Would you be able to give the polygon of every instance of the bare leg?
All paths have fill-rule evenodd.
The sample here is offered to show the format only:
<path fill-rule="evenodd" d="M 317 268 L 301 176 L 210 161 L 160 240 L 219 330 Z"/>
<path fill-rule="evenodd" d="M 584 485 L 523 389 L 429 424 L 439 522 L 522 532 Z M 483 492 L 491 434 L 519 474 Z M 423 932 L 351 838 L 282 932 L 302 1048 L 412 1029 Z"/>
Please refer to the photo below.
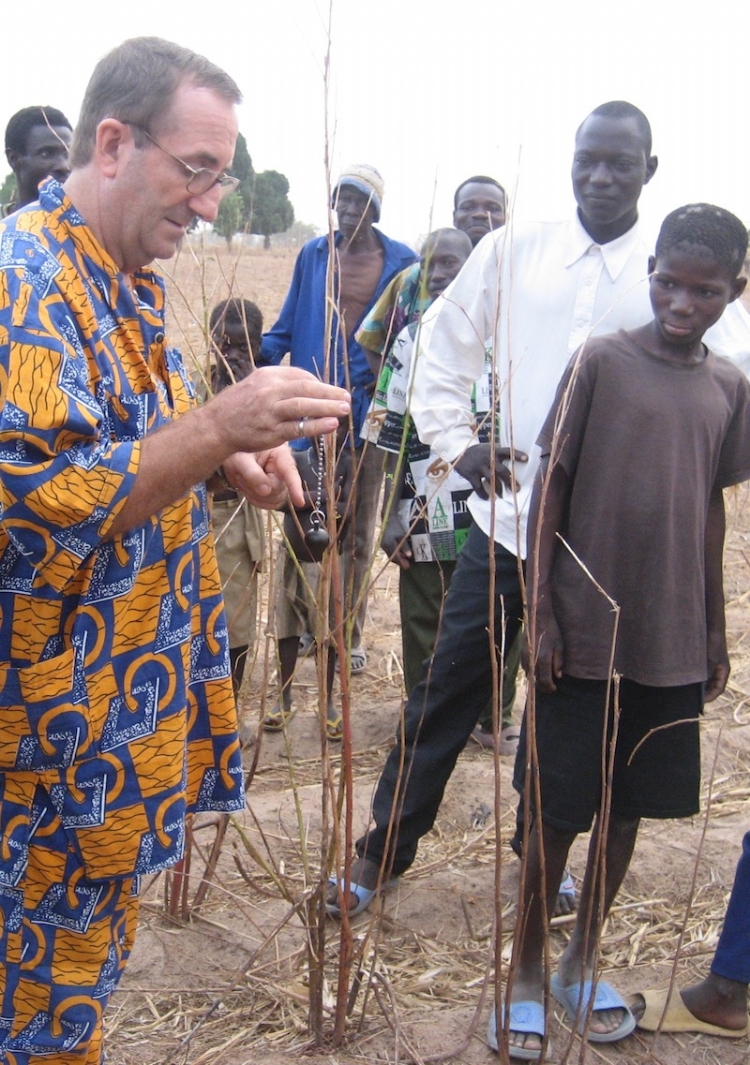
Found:
<path fill-rule="evenodd" d="M 292 704 L 292 682 L 296 665 L 299 638 L 294 636 L 279 639 L 277 643 L 277 650 L 279 662 L 279 672 L 281 687 L 281 701 L 285 712 L 290 712 Z"/>
<path fill-rule="evenodd" d="M 245 644 L 230 648 L 230 664 L 234 694 L 237 699 L 242 683 L 249 645 Z"/>
<path fill-rule="evenodd" d="M 548 932 L 548 919 L 552 912 L 570 847 L 577 833 L 559 831 L 543 824 L 541 846 L 544 856 L 545 883 L 542 890 L 541 853 L 538 831 L 533 827 L 529 837 L 528 856 L 519 923 L 517 934 L 522 936 L 517 968 L 511 994 L 511 1002 L 530 1001 L 543 1002 L 544 976 L 543 963 L 545 942 Z M 533 1050 L 541 1048 L 541 1040 L 536 1034 L 515 1032 L 509 1031 L 509 1046 Z M 502 1040 L 503 1017 L 498 1017 L 498 1036 Z M 541 903 L 544 895 L 546 906 Z"/>
<path fill-rule="evenodd" d="M 601 875 L 597 865 L 597 852 L 599 844 L 599 823 L 598 818 L 592 835 L 585 874 L 580 896 L 578 913 L 572 936 L 559 962 L 558 972 L 564 986 L 580 983 L 583 979 L 593 979 L 593 966 L 599 931 L 599 906 L 602 901 L 602 920 L 606 917 L 630 863 L 640 820 L 619 818 L 613 815 L 610 819 L 605 851 L 606 872 L 602 895 Z M 615 1031 L 623 1021 L 624 1015 L 621 1009 L 593 1011 L 589 1027 L 591 1031 L 604 1034 Z"/>

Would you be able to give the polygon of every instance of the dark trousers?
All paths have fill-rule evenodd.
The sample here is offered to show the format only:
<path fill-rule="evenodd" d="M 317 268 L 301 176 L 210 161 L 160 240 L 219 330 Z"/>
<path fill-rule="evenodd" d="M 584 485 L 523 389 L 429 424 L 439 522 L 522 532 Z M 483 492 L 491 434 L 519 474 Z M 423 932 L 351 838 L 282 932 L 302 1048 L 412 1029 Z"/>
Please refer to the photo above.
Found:
<path fill-rule="evenodd" d="M 750 831 L 743 838 L 743 852 L 737 867 L 735 879 L 725 917 L 724 924 L 711 968 L 714 974 L 739 983 L 750 984 Z"/>
<path fill-rule="evenodd" d="M 489 628 L 491 607 L 495 610 L 496 643 L 509 649 L 519 629 L 523 609 L 517 558 L 499 544 L 493 544 L 496 570 L 494 604 L 489 597 L 489 551 L 491 542 L 478 527 L 473 526 L 459 557 L 444 606 L 443 620 L 432 660 L 424 664 L 422 678 L 409 696 L 404 713 L 403 731 L 387 760 L 374 797 L 373 816 L 376 826 L 357 842 L 357 854 L 379 864 L 386 858 L 392 875 L 399 875 L 412 865 L 420 838 L 432 828 L 447 784 L 457 759 L 492 692 L 492 672 Z"/>

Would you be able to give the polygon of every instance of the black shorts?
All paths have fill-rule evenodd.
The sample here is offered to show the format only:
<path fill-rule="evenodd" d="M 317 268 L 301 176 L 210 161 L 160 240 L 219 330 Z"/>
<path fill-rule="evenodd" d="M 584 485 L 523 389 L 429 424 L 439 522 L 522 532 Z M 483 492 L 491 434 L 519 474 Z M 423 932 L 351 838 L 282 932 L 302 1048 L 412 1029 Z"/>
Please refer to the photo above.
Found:
<path fill-rule="evenodd" d="M 612 778 L 611 813 L 623 818 L 679 818 L 693 815 L 699 811 L 700 763 L 699 717 L 703 709 L 703 684 L 661 688 L 646 686 L 624 679 L 620 681 L 617 732 Z M 536 734 L 543 822 L 563 831 L 587 832 L 601 806 L 602 786 L 614 721 L 612 706 L 605 712 L 607 682 L 562 676 L 554 693 L 536 692 Z M 527 719 L 524 715 L 514 780 L 515 788 L 522 793 L 526 759 Z"/>

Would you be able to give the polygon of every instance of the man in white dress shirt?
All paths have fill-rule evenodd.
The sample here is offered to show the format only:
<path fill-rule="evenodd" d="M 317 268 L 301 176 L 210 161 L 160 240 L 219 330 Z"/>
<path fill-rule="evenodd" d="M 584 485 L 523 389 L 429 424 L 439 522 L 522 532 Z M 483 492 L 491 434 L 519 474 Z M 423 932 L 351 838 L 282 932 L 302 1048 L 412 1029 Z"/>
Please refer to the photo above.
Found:
<path fill-rule="evenodd" d="M 372 806 L 375 825 L 358 843 L 348 904 L 354 909 L 363 894 L 405 871 L 413 863 L 419 839 L 432 827 L 450 774 L 492 690 L 492 639 L 499 649 L 511 646 L 523 615 L 520 576 L 525 554 L 527 510 L 540 455 L 536 441 L 568 359 L 588 337 L 642 325 L 651 318 L 647 279 L 649 248 L 639 234 L 637 207 L 640 192 L 657 170 L 648 120 L 634 105 L 617 100 L 596 108 L 577 130 L 572 172 L 577 214 L 566 222 L 515 224 L 511 221 L 479 242 L 460 274 L 422 319 L 420 373 L 415 376 L 411 409 L 420 437 L 471 482 L 476 491 L 469 502 L 475 524 L 462 551 L 445 604 L 442 626 L 432 659 L 406 705 L 404 728 L 383 769 Z M 481 374 L 487 337 L 494 338 L 502 446 L 491 457 L 490 446 L 477 443 L 470 404 L 471 386 Z M 750 317 L 735 303 L 732 317 L 712 329 L 705 339 L 715 352 L 732 358 L 746 369 L 750 366 Z M 494 608 L 490 589 L 491 551 L 494 556 Z"/>

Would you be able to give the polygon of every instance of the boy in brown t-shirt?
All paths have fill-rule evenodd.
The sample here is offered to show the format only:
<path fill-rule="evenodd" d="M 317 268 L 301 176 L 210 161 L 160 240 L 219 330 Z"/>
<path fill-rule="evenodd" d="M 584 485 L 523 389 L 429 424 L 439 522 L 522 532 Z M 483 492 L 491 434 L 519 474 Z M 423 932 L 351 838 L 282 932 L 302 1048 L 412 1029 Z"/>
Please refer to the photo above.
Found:
<path fill-rule="evenodd" d="M 529 640 L 536 681 L 535 699 L 525 720 L 516 771 L 538 767 L 542 817 L 530 828 L 521 939 L 509 1007 L 490 1020 L 489 1040 L 496 1048 L 505 1028 L 510 1057 L 538 1060 L 545 1034 L 543 961 L 548 922 L 572 840 L 595 823 L 574 931 L 551 979 L 551 989 L 577 1030 L 594 1042 L 613 1042 L 633 1032 L 634 1018 L 617 992 L 597 978 L 594 968 L 599 929 L 627 871 L 641 817 L 683 818 L 698 811 L 700 772 L 698 719 L 704 703 L 722 694 L 729 674 L 722 589 L 723 487 L 750 478 L 750 384 L 736 367 L 705 349 L 701 337 L 745 287 L 739 275 L 748 238 L 742 222 L 722 209 L 702 204 L 680 208 L 665 219 L 649 269 L 653 322 L 636 330 L 588 341 L 572 360 L 539 440 L 543 458 L 532 500 L 528 538 Z M 535 745 L 527 744 L 526 729 L 534 729 Z M 536 748 L 536 758 L 526 757 L 527 746 Z"/>

